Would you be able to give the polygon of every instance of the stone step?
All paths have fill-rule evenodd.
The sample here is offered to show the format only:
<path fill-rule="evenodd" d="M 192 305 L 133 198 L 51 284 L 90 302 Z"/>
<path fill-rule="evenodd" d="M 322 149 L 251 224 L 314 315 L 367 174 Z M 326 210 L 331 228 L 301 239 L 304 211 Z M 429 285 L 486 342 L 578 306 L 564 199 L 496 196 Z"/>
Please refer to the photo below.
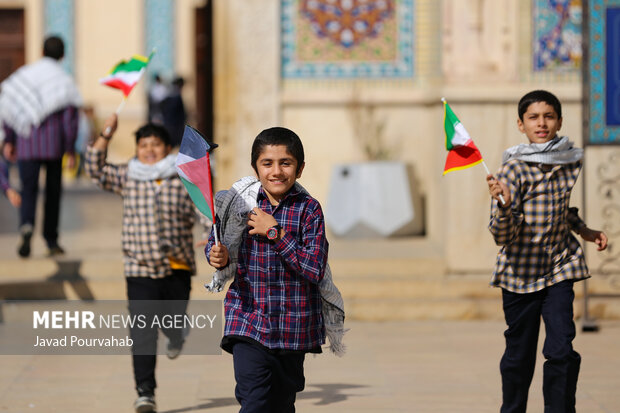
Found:
<path fill-rule="evenodd" d="M 500 290 L 488 286 L 490 274 L 446 275 L 442 261 L 436 258 L 354 258 L 341 256 L 330 261 L 336 283 L 344 297 L 348 320 L 401 320 L 442 319 L 453 320 L 476 319 L 502 319 Z M 122 299 L 126 298 L 122 260 L 117 252 L 82 261 L 69 258 L 55 260 L 46 258 L 16 259 L 4 259 L 0 271 L 0 299 L 10 300 L 61 299 Z M 596 276 L 587 282 L 589 291 L 602 297 L 592 298 L 589 307 L 590 316 L 594 318 L 620 319 L 620 298 L 605 297 L 619 292 L 606 277 Z M 193 299 L 223 299 L 223 293 L 213 295 L 204 289 L 204 283 L 210 281 L 212 270 L 204 260 L 198 259 L 198 276 L 193 277 Z M 576 316 L 582 315 L 583 289 L 581 282 L 576 289 Z"/>

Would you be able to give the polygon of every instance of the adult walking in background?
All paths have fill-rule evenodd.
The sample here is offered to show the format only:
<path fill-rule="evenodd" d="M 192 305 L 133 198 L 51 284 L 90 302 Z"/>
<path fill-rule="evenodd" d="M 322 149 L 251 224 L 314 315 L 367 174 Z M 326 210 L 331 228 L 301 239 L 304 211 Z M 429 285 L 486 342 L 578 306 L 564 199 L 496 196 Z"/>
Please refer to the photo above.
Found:
<path fill-rule="evenodd" d="M 170 136 L 172 145 L 174 148 L 180 146 L 185 126 L 187 116 L 182 96 L 182 90 L 185 83 L 183 77 L 176 77 L 172 82 L 168 95 L 161 103 L 163 119 L 163 124 Z"/>
<path fill-rule="evenodd" d="M 78 109 L 82 102 L 79 92 L 72 78 L 64 71 L 59 62 L 64 57 L 64 43 L 59 37 L 51 36 L 44 41 L 42 58 L 36 62 L 23 66 L 3 82 L 0 97 L 0 123 L 4 124 L 5 140 L 3 150 L 4 156 L 11 161 L 17 161 L 22 188 L 22 203 L 20 209 L 20 224 L 21 242 L 18 249 L 18 254 L 25 258 L 29 256 L 31 251 L 30 244 L 35 222 L 35 214 L 38 190 L 39 172 L 42 166 L 46 169 L 43 235 L 51 256 L 65 253 L 58 243 L 58 233 L 61 193 L 62 159 L 64 154 L 68 154 L 68 166 L 72 167 L 75 162 L 74 150 L 78 127 Z"/>

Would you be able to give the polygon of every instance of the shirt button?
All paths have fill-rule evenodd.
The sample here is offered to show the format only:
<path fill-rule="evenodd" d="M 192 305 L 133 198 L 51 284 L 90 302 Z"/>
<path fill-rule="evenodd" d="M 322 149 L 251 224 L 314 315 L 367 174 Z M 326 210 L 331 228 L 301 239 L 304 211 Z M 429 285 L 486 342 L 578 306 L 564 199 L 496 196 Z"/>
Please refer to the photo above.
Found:
<path fill-rule="evenodd" d="M 274 267 L 269 267 L 269 270 L 272 271 L 274 270 Z"/>

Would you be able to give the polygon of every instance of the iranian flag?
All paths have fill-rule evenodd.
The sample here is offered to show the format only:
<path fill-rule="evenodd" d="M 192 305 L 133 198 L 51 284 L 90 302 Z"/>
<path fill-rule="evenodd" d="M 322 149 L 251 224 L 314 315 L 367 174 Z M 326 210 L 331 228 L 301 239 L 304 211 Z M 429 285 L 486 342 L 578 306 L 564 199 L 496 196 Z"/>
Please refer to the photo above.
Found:
<path fill-rule="evenodd" d="M 130 61 L 122 60 L 114 66 L 106 77 L 100 79 L 100 83 L 121 90 L 125 98 L 127 98 L 131 91 L 136 85 L 145 71 L 148 64 L 154 53 L 151 53 L 148 57 L 137 55 L 132 56 Z"/>
<path fill-rule="evenodd" d="M 441 98 L 444 104 L 444 124 L 446 139 L 446 148 L 449 152 L 446 161 L 443 174 L 453 171 L 465 169 L 474 166 L 483 162 L 482 156 L 480 152 L 473 142 L 467 131 L 448 104 L 445 99 Z"/>

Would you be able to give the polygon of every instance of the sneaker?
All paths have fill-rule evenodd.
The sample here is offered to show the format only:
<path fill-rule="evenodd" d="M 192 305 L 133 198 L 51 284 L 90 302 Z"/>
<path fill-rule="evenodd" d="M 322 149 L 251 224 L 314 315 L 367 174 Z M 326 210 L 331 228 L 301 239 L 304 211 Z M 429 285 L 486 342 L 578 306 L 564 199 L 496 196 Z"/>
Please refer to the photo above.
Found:
<path fill-rule="evenodd" d="M 65 254 L 65 250 L 57 244 L 55 244 L 48 247 L 48 256 L 51 257 Z"/>
<path fill-rule="evenodd" d="M 176 358 L 180 355 L 181 352 L 183 347 L 184 341 L 179 344 L 174 344 L 168 339 L 167 345 L 166 352 L 167 357 L 172 360 Z"/>
<path fill-rule="evenodd" d="M 156 412 L 156 405 L 155 401 L 154 396 L 139 396 L 134 403 L 134 408 L 136 413 L 149 413 Z"/>
<path fill-rule="evenodd" d="M 22 238 L 21 239 L 21 243 L 18 249 L 18 253 L 20 257 L 25 258 L 30 257 L 31 249 L 30 245 L 32 236 L 32 228 L 24 228 L 21 233 Z"/>

